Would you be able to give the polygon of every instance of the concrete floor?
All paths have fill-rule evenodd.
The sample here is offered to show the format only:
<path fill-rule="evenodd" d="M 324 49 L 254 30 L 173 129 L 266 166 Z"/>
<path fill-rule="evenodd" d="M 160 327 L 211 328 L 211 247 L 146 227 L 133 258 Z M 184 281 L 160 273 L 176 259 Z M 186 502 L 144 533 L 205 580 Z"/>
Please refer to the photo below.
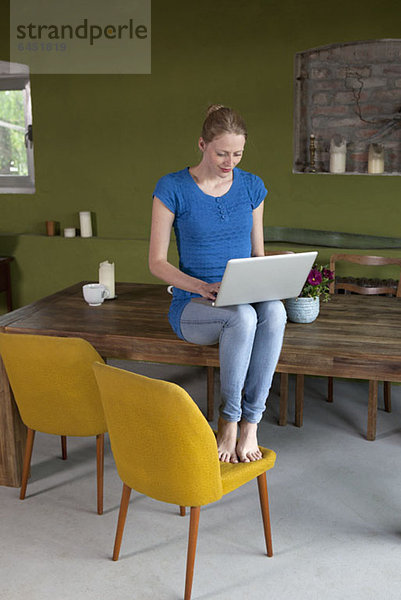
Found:
<path fill-rule="evenodd" d="M 325 402 L 326 379 L 306 377 L 304 425 L 301 429 L 293 427 L 293 405 L 288 427 L 277 426 L 278 406 L 277 381 L 271 394 L 267 410 L 260 426 L 260 443 L 275 450 L 278 455 L 276 467 L 268 473 L 274 556 L 271 560 L 264 555 L 264 543 L 256 482 L 252 482 L 214 504 L 202 509 L 192 598 L 201 600 L 280 600 L 399 599 L 401 595 L 400 557 L 401 553 L 401 386 L 393 386 L 393 411 L 390 415 L 379 409 L 376 442 L 367 442 L 364 437 L 367 418 L 367 383 L 335 381 L 335 401 L 332 406 Z M 96 515 L 95 441 L 88 439 L 69 438 L 69 459 L 65 462 L 60 460 L 59 438 L 37 433 L 26 500 L 20 502 L 17 489 L 0 487 L 0 600 L 15 600 L 24 597 L 35 600 L 177 600 L 183 597 L 188 519 L 179 517 L 177 507 L 157 502 L 134 492 L 132 497 L 119 562 L 111 560 L 121 489 L 108 444 L 105 461 L 105 514 Z M 205 371 L 195 368 L 113 362 L 118 365 L 150 376 L 168 379 L 183 385 L 204 410 L 205 406 Z"/>

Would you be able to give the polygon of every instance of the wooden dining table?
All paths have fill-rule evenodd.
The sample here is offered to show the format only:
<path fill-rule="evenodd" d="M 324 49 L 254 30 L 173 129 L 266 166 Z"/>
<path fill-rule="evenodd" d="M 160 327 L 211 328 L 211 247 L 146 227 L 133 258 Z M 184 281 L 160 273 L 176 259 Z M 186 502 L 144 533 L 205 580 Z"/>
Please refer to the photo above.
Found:
<path fill-rule="evenodd" d="M 213 369 L 219 366 L 218 345 L 202 346 L 188 343 L 178 338 L 171 329 L 167 317 L 170 300 L 165 284 L 116 283 L 116 298 L 96 307 L 89 306 L 82 297 L 82 286 L 87 282 L 81 282 L 0 317 L 0 331 L 16 334 L 20 333 L 84 338 L 90 342 L 104 358 L 113 358 L 175 364 L 205 366 L 207 371 L 208 420 L 213 419 Z M 380 380 L 401 382 L 401 300 L 395 298 L 352 295 L 334 295 L 330 302 L 322 304 L 319 316 L 315 322 L 308 324 L 287 323 L 283 346 L 277 370 L 281 375 L 279 424 L 287 424 L 288 374 L 297 375 L 295 410 L 295 424 L 301 427 L 303 416 L 303 375 L 316 375 L 369 380 L 368 417 L 367 439 L 375 439 L 377 404 L 377 385 Z M 0 360 L 0 485 L 20 486 L 22 460 L 25 441 L 25 427 L 21 421 L 9 384 L 4 366 Z"/>

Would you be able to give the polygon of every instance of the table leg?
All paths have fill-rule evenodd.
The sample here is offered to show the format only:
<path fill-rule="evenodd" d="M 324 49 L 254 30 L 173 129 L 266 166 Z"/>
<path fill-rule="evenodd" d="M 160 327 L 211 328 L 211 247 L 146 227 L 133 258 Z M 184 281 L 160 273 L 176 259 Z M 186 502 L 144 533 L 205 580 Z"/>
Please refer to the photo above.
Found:
<path fill-rule="evenodd" d="M 387 412 L 391 412 L 391 382 L 385 381 L 383 383 L 384 399 L 385 411 Z"/>
<path fill-rule="evenodd" d="M 287 425 L 288 401 L 288 387 L 289 377 L 288 373 L 280 373 L 280 394 L 279 417 L 279 425 L 283 426 Z"/>
<path fill-rule="evenodd" d="M 295 425 L 300 428 L 303 424 L 303 415 L 304 393 L 304 374 L 296 374 L 296 384 L 295 407 Z"/>
<path fill-rule="evenodd" d="M 22 422 L 10 388 L 8 380 L 3 363 L 0 358 L 0 485 L 15 487 L 19 487 L 21 482 L 23 458 L 26 439 L 26 427 Z"/>
<path fill-rule="evenodd" d="M 328 393 L 327 402 L 332 403 L 334 398 L 334 378 L 332 377 L 328 377 Z"/>
<path fill-rule="evenodd" d="M 378 381 L 371 380 L 369 383 L 369 390 L 368 413 L 367 436 L 367 440 L 374 441 L 376 437 L 376 424 L 377 414 L 378 392 Z"/>
<path fill-rule="evenodd" d="M 214 367 L 207 366 L 207 420 L 212 421 L 214 417 Z"/>

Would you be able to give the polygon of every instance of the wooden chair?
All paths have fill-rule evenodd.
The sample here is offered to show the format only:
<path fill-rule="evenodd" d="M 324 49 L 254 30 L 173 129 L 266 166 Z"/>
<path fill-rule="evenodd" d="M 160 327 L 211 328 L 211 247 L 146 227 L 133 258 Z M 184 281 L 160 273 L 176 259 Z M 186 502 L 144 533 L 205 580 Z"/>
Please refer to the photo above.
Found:
<path fill-rule="evenodd" d="M 338 293 L 340 289 L 347 293 L 353 293 L 365 295 L 389 295 L 401 298 L 401 272 L 400 275 L 397 288 L 390 286 L 385 282 L 381 285 L 367 286 L 357 282 L 344 282 L 336 280 L 335 274 L 336 270 L 336 264 L 339 262 L 344 262 L 367 266 L 376 266 L 397 265 L 401 268 L 401 258 L 386 257 L 378 256 L 340 253 L 337 253 L 330 256 L 330 269 L 334 275 L 334 279 L 330 285 L 330 294 Z M 377 390 L 377 382 L 371 380 L 369 383 L 369 405 L 372 409 L 369 411 L 368 422 L 367 439 L 373 441 L 376 435 Z M 391 412 L 391 382 L 384 381 L 384 407 L 387 412 Z M 333 402 L 333 389 L 334 381 L 332 377 L 328 377 L 328 402 Z"/>
<path fill-rule="evenodd" d="M 6 294 L 7 311 L 10 312 L 12 309 L 12 297 L 11 282 L 10 263 L 15 259 L 12 257 L 0 257 L 0 292 L 5 292 Z"/>
<path fill-rule="evenodd" d="M 123 483 L 123 488 L 112 560 L 118 560 L 130 496 L 132 489 L 157 500 L 181 506 L 181 514 L 185 514 L 184 506 L 191 506 L 190 517 L 185 592 L 185 600 L 190 600 L 192 585 L 200 510 L 201 506 L 217 501 L 224 495 L 257 477 L 267 553 L 268 557 L 273 555 L 266 478 L 266 471 L 274 466 L 276 456 L 273 451 L 261 447 L 263 459 L 249 463 L 219 463 L 215 435 L 197 406 L 184 389 L 173 383 L 153 379 L 103 364 L 95 363 L 93 367 L 100 391 L 113 453 L 119 475 Z"/>
<path fill-rule="evenodd" d="M 101 357 L 87 341 L 79 338 L 62 338 L 49 336 L 0 333 L 0 352 L 21 418 L 27 428 L 27 439 L 23 467 L 20 500 L 25 498 L 35 433 L 37 431 L 61 436 L 63 453 L 63 458 L 66 458 L 66 436 L 96 436 L 97 444 L 97 512 L 103 514 L 103 486 L 104 434 L 107 430 L 97 384 L 91 367 L 95 361 L 103 362 Z"/>

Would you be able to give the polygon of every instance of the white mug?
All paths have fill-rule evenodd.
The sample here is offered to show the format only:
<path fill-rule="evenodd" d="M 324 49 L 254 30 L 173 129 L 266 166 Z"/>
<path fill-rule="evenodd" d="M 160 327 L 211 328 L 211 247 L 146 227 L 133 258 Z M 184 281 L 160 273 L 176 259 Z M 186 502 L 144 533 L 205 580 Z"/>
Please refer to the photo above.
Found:
<path fill-rule="evenodd" d="M 91 306 L 98 306 L 102 304 L 105 298 L 108 298 L 110 294 L 108 289 L 103 284 L 97 283 L 85 284 L 82 289 L 84 298 L 87 303 Z"/>

